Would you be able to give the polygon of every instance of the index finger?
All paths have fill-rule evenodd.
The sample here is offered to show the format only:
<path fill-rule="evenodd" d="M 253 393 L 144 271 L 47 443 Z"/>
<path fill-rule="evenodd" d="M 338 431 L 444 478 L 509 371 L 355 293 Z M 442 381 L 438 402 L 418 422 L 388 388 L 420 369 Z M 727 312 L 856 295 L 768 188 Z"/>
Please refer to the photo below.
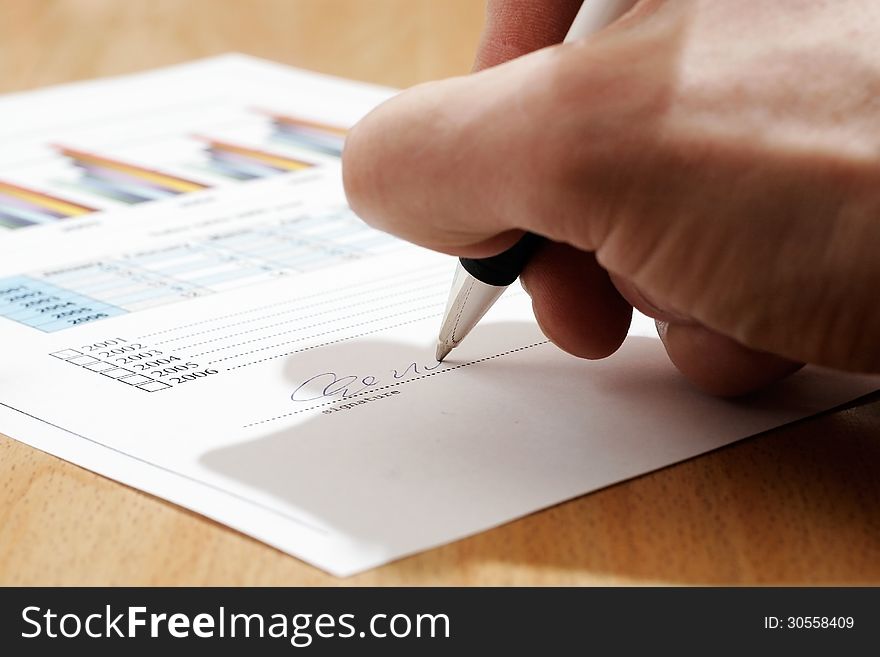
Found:
<path fill-rule="evenodd" d="M 527 53 L 562 41 L 584 0 L 489 0 L 487 4 L 486 21 L 474 64 L 475 71 L 494 66 Z"/>

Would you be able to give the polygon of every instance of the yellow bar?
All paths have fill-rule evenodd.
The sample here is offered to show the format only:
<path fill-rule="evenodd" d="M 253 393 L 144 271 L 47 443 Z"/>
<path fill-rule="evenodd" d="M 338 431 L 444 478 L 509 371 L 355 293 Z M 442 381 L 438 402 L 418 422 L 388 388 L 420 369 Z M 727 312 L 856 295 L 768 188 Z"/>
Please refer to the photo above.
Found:
<path fill-rule="evenodd" d="M 124 172 L 148 182 L 153 183 L 183 193 L 197 191 L 207 188 L 207 185 L 162 173 L 158 171 L 133 165 L 72 149 L 62 148 L 61 152 L 65 155 L 81 162 L 94 164 Z"/>
<path fill-rule="evenodd" d="M 298 126 L 332 134 L 343 137 L 347 134 L 348 129 L 337 126 L 333 126 L 282 115 L 272 115 L 276 121 L 290 125 Z"/>
<path fill-rule="evenodd" d="M 259 150 L 218 141 L 211 140 L 209 143 L 212 148 L 232 153 L 243 155 L 275 167 L 293 171 L 309 168 L 314 166 L 313 164 L 299 160 L 278 155 Z"/>
<path fill-rule="evenodd" d="M 0 181 L 0 193 L 18 198 L 52 211 L 60 213 L 66 216 L 81 216 L 95 211 L 94 209 L 38 192 Z"/>

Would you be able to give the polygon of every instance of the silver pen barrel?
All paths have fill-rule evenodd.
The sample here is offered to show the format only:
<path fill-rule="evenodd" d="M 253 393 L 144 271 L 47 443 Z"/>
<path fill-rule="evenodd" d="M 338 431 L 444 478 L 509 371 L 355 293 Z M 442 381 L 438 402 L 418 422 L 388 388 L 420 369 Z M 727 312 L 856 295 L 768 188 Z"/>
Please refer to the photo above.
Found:
<path fill-rule="evenodd" d="M 440 362 L 462 341 L 508 287 L 491 285 L 481 282 L 466 271 L 459 262 L 456 269 L 452 285 L 439 335 L 435 359 Z"/>

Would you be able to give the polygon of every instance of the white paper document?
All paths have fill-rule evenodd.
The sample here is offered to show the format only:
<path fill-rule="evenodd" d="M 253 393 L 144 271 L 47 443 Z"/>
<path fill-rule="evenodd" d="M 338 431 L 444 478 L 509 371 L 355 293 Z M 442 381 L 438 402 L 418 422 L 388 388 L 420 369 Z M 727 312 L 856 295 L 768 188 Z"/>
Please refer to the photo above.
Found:
<path fill-rule="evenodd" d="M 607 361 L 587 362 L 562 354 L 539 333 L 523 290 L 513 286 L 446 363 L 434 362 L 434 348 L 455 262 L 367 228 L 346 208 L 338 160 L 346 128 L 392 91 L 320 76 L 241 56 L 225 56 L 150 73 L 7 96 L 0 103 L 0 432 L 27 444 L 210 517 L 337 575 L 347 575 L 490 528 L 558 502 L 670 464 L 859 397 L 878 387 L 878 378 L 807 369 L 752 401 L 726 402 L 695 393 L 673 370 L 649 321 L 638 315 L 624 347 Z"/>

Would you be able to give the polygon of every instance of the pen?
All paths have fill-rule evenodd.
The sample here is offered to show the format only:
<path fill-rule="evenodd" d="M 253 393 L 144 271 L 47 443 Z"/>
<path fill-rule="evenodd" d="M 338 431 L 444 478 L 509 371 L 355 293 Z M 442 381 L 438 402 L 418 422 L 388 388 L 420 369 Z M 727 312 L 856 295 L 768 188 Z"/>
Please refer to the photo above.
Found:
<path fill-rule="evenodd" d="M 523 237 L 507 250 L 495 256 L 479 259 L 460 258 L 455 273 L 452 286 L 440 330 L 436 352 L 436 359 L 439 363 L 463 340 L 501 295 L 505 289 L 517 279 L 540 241 L 541 237 L 527 232 Z M 576 16 L 564 40 L 570 42 L 597 32 L 613 22 L 629 10 L 638 0 L 586 0 Z"/>

